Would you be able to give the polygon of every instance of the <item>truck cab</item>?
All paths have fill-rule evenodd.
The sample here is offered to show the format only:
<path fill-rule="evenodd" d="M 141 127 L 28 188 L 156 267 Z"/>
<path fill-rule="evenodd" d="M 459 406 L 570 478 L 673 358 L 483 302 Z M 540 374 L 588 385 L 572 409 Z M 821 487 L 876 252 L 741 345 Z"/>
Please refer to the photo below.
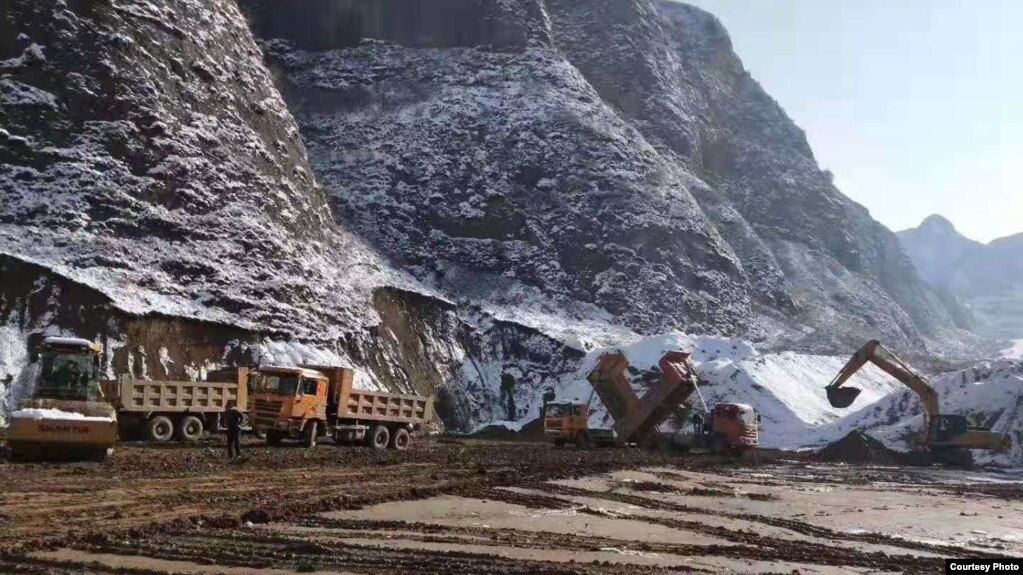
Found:
<path fill-rule="evenodd" d="M 589 429 L 589 404 L 576 401 L 548 402 L 544 409 L 543 425 L 545 437 L 557 446 L 561 446 L 567 443 L 573 443 L 582 448 L 587 448 L 593 445 L 610 445 L 614 439 L 614 433 L 609 429 Z"/>
<path fill-rule="evenodd" d="M 713 406 L 704 420 L 694 415 L 691 433 L 680 429 L 672 438 L 676 446 L 684 450 L 692 448 L 704 448 L 719 454 L 729 453 L 740 455 L 759 446 L 759 424 L 760 418 L 753 407 L 745 404 L 729 403 L 720 403 Z"/>
<path fill-rule="evenodd" d="M 258 432 L 266 433 L 267 444 L 276 445 L 284 438 L 300 438 L 309 446 L 315 445 L 316 440 L 327 419 L 329 382 L 326 376 L 318 371 L 303 368 L 270 366 L 261 368 L 250 376 L 250 396 L 252 400 L 249 411 L 254 414 L 253 428 Z"/>
<path fill-rule="evenodd" d="M 750 405 L 731 403 L 720 403 L 715 405 L 705 426 L 709 435 L 707 444 L 716 451 L 727 451 L 740 452 L 756 448 L 759 444 L 759 417 L 754 409 Z"/>

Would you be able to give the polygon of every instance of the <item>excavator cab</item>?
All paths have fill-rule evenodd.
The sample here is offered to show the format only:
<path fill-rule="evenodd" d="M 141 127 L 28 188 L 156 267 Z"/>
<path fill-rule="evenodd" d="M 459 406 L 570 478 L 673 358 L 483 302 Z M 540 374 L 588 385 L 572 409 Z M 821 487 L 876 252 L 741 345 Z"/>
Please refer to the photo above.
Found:
<path fill-rule="evenodd" d="M 829 402 L 834 408 L 848 408 L 856 399 L 862 390 L 858 388 L 850 387 L 842 387 L 834 388 L 828 387 L 826 391 Z"/>

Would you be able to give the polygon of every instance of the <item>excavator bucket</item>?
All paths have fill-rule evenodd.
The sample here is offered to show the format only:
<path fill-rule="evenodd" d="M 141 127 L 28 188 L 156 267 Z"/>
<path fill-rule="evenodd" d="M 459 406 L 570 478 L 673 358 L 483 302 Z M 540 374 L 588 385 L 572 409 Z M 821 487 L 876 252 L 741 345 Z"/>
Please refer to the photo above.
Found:
<path fill-rule="evenodd" d="M 836 408 L 847 408 L 852 404 L 861 392 L 861 389 L 852 387 L 842 387 L 840 388 L 829 388 L 826 390 L 828 399 L 831 405 Z"/>

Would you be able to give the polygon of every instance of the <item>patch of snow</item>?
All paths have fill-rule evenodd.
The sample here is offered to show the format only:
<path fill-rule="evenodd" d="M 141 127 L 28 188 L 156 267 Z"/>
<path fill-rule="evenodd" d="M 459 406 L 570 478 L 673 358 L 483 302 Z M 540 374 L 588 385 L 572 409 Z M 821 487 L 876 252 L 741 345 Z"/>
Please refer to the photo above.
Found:
<path fill-rule="evenodd" d="M 45 344 L 74 346 L 91 346 L 95 344 L 92 341 L 80 338 L 64 337 L 55 337 L 47 337 L 43 340 Z"/>
<path fill-rule="evenodd" d="M 1023 360 L 1023 339 L 1018 339 L 1013 341 L 1011 346 L 1001 351 L 1000 356 L 1006 359 L 1012 359 Z"/>
<path fill-rule="evenodd" d="M 108 417 L 88 416 L 78 413 L 49 408 L 28 408 L 15 411 L 11 413 L 11 418 L 20 418 L 36 420 L 68 420 L 81 421 L 104 422 L 111 422 L 115 419 Z"/>

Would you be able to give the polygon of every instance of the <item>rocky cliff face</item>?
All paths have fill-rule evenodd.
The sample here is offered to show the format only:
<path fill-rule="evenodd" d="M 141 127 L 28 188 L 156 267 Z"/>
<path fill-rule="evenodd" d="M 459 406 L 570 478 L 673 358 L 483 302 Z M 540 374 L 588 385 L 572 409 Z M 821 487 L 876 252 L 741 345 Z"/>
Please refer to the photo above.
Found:
<path fill-rule="evenodd" d="M 361 326 L 373 320 L 366 301 L 381 269 L 371 250 L 336 224 L 309 167 L 299 133 L 234 2 L 226 0 L 109 3 L 3 0 L 0 4 L 0 158 L 0 254 L 34 263 L 102 292 L 121 309 L 135 313 L 160 312 L 303 336 L 339 335 L 345 325 Z"/>
<path fill-rule="evenodd" d="M 745 72 L 716 19 L 688 6 L 644 0 L 433 0 L 316 0 L 296 4 L 283 0 L 0 0 L 0 264 L 8 279 L 0 285 L 0 391 L 24 388 L 32 339 L 47 333 L 73 333 L 107 342 L 111 374 L 124 369 L 154 377 L 196 377 L 211 366 L 252 362 L 352 363 L 370 375 L 365 385 L 437 393 L 446 423 L 460 429 L 501 416 L 495 407 L 501 372 L 517 374 L 519 405 L 531 405 L 544 384 L 576 369 L 581 354 L 561 342 L 675 329 L 749 337 L 767 346 L 837 350 L 874 335 L 908 349 L 951 339 L 956 329 L 944 306 L 919 281 L 893 236 L 834 188 L 818 168 L 801 132 Z"/>
<path fill-rule="evenodd" d="M 977 332 L 992 338 L 1023 339 L 1023 234 L 997 239 L 987 244 L 981 244 L 960 234 L 949 220 L 933 214 L 917 227 L 899 232 L 898 237 L 923 278 L 941 292 L 962 302 L 970 315 L 967 319 Z"/>
<path fill-rule="evenodd" d="M 341 219 L 403 269 L 446 292 L 508 310 L 529 301 L 584 316 L 603 314 L 640 332 L 674 329 L 744 335 L 786 346 L 834 349 L 874 335 L 910 348 L 956 338 L 955 324 L 942 302 L 922 285 L 893 234 L 839 192 L 817 165 L 802 132 L 744 70 L 718 20 L 700 10 L 674 2 L 548 0 L 528 2 L 446 1 L 443 19 L 415 20 L 403 1 L 322 2 L 299 17 L 280 18 L 287 2 L 243 1 L 301 129 L 315 173 L 326 186 Z"/>

